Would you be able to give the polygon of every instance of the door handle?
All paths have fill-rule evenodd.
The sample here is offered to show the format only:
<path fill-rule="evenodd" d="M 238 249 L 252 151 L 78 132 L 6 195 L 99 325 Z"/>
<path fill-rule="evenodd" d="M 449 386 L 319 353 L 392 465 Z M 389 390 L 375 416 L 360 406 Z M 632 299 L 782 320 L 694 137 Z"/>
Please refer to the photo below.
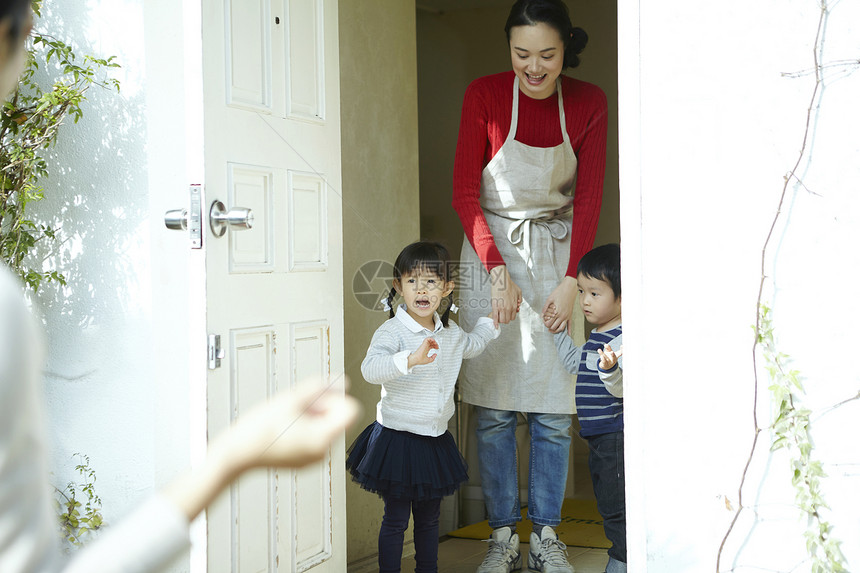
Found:
<path fill-rule="evenodd" d="M 210 208 L 210 228 L 216 237 L 222 237 L 226 232 L 228 226 L 234 230 L 244 230 L 253 228 L 254 218 L 253 212 L 249 208 L 239 207 L 233 207 L 229 211 L 221 201 L 215 199 Z"/>
<path fill-rule="evenodd" d="M 165 211 L 164 222 L 167 229 L 183 231 L 188 229 L 189 233 L 190 245 L 193 250 L 202 248 L 201 210 L 202 194 L 202 185 L 198 184 L 191 184 L 189 187 L 189 207 Z"/>
<path fill-rule="evenodd" d="M 188 214 L 187 209 L 173 209 L 165 212 L 164 221 L 166 227 L 171 230 L 186 230 L 188 222 Z"/>

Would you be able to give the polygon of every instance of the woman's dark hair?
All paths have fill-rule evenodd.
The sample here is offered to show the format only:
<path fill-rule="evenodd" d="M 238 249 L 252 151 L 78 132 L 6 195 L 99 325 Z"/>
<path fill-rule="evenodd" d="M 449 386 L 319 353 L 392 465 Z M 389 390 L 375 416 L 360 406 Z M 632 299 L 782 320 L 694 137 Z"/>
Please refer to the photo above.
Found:
<path fill-rule="evenodd" d="M 510 31 L 513 27 L 522 26 L 532 26 L 543 23 L 552 27 L 557 30 L 564 44 L 564 53 L 563 68 L 574 68 L 578 66 L 580 61 L 578 56 L 586 46 L 588 39 L 586 32 L 581 28 L 572 26 L 568 9 L 562 0 L 517 0 L 511 8 L 505 27 L 505 32 L 510 42 Z"/>
<path fill-rule="evenodd" d="M 409 245 L 402 250 L 395 261 L 394 268 L 393 280 L 399 282 L 404 275 L 410 275 L 417 271 L 423 271 L 433 273 L 447 283 L 452 280 L 452 267 L 448 250 L 441 243 L 428 241 L 419 241 Z M 448 303 L 441 318 L 443 326 L 447 327 L 451 306 L 453 302 L 453 293 L 449 293 L 448 298 Z M 396 289 L 392 286 L 387 299 L 390 309 L 390 318 L 394 316 L 393 300 L 396 295 Z"/>
<path fill-rule="evenodd" d="M 30 0 L 0 0 L 0 21 L 8 19 L 11 24 L 7 38 L 0 38 L 0 41 L 15 43 L 21 40 L 21 35 L 26 28 L 30 17 Z"/>
<path fill-rule="evenodd" d="M 620 244 L 614 243 L 600 246 L 593 249 L 584 255 L 580 260 L 577 267 L 577 275 L 582 274 L 587 277 L 607 282 L 611 286 L 616 299 L 621 296 L 621 267 Z"/>

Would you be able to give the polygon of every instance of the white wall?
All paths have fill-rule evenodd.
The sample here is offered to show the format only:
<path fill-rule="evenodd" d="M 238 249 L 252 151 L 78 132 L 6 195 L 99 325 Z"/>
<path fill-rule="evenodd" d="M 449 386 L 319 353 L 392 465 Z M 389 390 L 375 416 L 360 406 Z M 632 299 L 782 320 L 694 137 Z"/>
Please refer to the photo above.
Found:
<path fill-rule="evenodd" d="M 817 1 L 749 2 L 734 0 L 708 5 L 671 0 L 619 0 L 619 55 L 621 200 L 625 329 L 629 564 L 632 571 L 714 572 L 718 549 L 733 514 L 725 504 L 737 507 L 739 481 L 753 441 L 754 378 L 752 326 L 762 270 L 762 251 L 785 182 L 801 150 L 814 75 L 784 76 L 784 72 L 811 70 L 819 10 Z M 860 70 L 856 65 L 824 67 L 824 84 L 812 116 L 807 152 L 797 172 L 804 185 L 792 180 L 765 258 L 763 300 L 772 307 L 778 348 L 802 374 L 806 390 L 803 405 L 812 409 L 813 457 L 824 463 L 823 496 L 833 510 L 825 512 L 847 560 L 847 570 L 860 570 L 860 447 L 860 399 L 831 410 L 835 404 L 858 395 L 860 377 L 849 361 L 858 342 L 856 285 L 860 203 L 860 114 L 856 113 Z M 792 471 L 783 451 L 770 455 L 772 411 L 766 371 L 759 367 L 758 418 L 762 431 L 743 493 L 746 506 L 723 554 L 720 571 L 810 571 L 802 535 L 808 524 L 793 505 Z M 825 23 L 823 63 L 857 58 L 858 3 L 835 3 Z"/>
<path fill-rule="evenodd" d="M 48 351 L 45 380 L 55 485 L 63 486 L 69 479 L 79 480 L 74 470 L 76 451 L 88 455 L 97 474 L 96 492 L 102 497 L 106 523 L 110 524 L 189 464 L 189 420 L 187 334 L 187 252 L 182 234 L 167 232 L 160 217 L 166 209 L 185 206 L 185 170 L 182 29 L 181 4 L 164 0 L 98 0 L 83 4 L 46 1 L 36 27 L 71 42 L 80 52 L 102 57 L 115 55 L 122 68 L 115 73 L 122 83 L 120 94 L 91 87 L 80 123 L 68 121 L 50 158 L 50 178 L 45 181 L 46 200 L 37 208 L 41 217 L 61 220 L 65 244 L 46 264 L 59 267 L 69 281 L 68 287 L 46 286 L 36 299 L 45 325 Z"/>

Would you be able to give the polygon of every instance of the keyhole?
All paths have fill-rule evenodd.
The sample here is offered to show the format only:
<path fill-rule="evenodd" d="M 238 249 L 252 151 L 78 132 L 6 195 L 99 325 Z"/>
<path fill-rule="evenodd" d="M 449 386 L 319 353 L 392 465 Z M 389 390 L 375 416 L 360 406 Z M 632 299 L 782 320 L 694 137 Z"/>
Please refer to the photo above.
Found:
<path fill-rule="evenodd" d="M 276 16 L 275 19 L 275 23 L 276 25 L 280 24 L 280 18 Z"/>

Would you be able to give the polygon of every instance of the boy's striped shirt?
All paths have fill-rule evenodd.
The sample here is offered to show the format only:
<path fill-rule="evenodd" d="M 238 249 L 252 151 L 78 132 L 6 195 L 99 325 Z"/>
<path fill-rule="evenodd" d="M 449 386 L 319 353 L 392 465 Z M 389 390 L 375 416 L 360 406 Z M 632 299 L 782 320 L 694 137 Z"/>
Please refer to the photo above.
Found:
<path fill-rule="evenodd" d="M 555 339 L 559 354 L 567 370 L 577 375 L 575 397 L 577 413 L 581 426 L 581 437 L 588 437 L 623 430 L 623 399 L 621 393 L 622 366 L 620 361 L 611 371 L 601 371 L 598 366 L 600 360 L 598 350 L 609 344 L 616 352 L 620 348 L 622 341 L 621 324 L 605 332 L 592 331 L 586 343 L 581 347 L 577 347 L 565 332 L 557 334 Z M 609 392 L 607 385 L 612 388 L 618 397 Z"/>

